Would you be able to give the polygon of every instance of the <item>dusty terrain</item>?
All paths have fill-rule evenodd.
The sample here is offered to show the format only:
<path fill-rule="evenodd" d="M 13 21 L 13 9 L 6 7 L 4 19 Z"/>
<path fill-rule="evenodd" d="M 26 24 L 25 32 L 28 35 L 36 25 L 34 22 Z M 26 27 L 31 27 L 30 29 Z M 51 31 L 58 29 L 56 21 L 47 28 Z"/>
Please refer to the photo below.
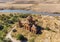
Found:
<path fill-rule="evenodd" d="M 8 2 L 17 3 L 21 2 L 20 3 L 22 2 L 23 3 L 49 3 L 47 4 L 54 3 L 60 3 L 60 0 L 0 0 L 0 2 Z"/>
<path fill-rule="evenodd" d="M 31 4 L 17 4 L 5 3 L 6 4 L 2 3 L 0 4 L 0 8 L 1 10 L 8 9 L 16 9 L 16 10 L 18 9 L 22 9 L 23 10 L 33 5 Z"/>
<path fill-rule="evenodd" d="M 42 12 L 60 12 L 60 1 L 58 0 L 0 0 L 0 8 L 1 10 L 6 9 L 17 9 L 30 10 Z"/>
<path fill-rule="evenodd" d="M 1 2 L 0 7 L 1 10 L 6 9 L 16 9 L 20 10 L 18 9 L 26 10 L 30 10 L 40 12 L 60 12 L 60 4 L 13 4 L 9 3 L 3 4 Z"/>
<path fill-rule="evenodd" d="M 30 8 L 30 9 L 34 11 L 41 12 L 60 12 L 60 4 L 36 4 L 34 5 Z"/>

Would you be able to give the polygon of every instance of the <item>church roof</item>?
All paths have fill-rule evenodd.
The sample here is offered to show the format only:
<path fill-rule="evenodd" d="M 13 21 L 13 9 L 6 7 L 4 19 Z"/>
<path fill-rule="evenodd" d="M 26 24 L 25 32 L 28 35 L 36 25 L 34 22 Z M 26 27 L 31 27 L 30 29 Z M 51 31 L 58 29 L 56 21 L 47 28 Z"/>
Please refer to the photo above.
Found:
<path fill-rule="evenodd" d="M 28 21 L 28 19 L 32 19 L 33 17 L 32 16 L 28 16 L 27 19 Z"/>
<path fill-rule="evenodd" d="M 34 24 L 32 27 L 36 29 L 37 28 Z"/>

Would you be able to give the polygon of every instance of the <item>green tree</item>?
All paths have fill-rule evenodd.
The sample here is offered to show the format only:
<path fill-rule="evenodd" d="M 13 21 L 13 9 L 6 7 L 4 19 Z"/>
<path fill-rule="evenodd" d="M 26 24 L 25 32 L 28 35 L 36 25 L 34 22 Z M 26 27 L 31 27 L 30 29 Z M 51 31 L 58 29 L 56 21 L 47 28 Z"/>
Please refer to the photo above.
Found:
<path fill-rule="evenodd" d="M 10 20 L 6 21 L 9 23 L 7 24 L 14 24 L 14 21 Z"/>
<path fill-rule="evenodd" d="M 0 25 L 0 30 L 1 30 L 5 27 L 3 25 Z"/>
<path fill-rule="evenodd" d="M 21 19 L 22 18 L 25 18 L 29 16 L 31 14 L 20 14 Z"/>
<path fill-rule="evenodd" d="M 15 30 L 14 28 L 13 32 L 17 32 L 16 28 Z"/>
<path fill-rule="evenodd" d="M 14 16 L 11 12 L 9 16 L 13 17 Z"/>
<path fill-rule="evenodd" d="M 24 40 L 25 39 L 23 35 L 19 34 L 16 36 L 17 40 Z"/>

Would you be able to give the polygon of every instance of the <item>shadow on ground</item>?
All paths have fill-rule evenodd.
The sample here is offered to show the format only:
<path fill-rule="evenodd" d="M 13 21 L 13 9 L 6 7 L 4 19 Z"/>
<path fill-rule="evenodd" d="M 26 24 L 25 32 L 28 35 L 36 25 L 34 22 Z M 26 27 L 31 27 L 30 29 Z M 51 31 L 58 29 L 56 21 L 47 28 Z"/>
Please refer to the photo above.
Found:
<path fill-rule="evenodd" d="M 24 39 L 20 41 L 23 42 L 27 42 L 28 40 L 28 39 L 24 37 Z"/>
<path fill-rule="evenodd" d="M 40 26 L 37 26 L 37 33 L 35 34 L 42 34 L 42 30 L 44 30 L 44 28 Z"/>
<path fill-rule="evenodd" d="M 46 30 L 49 31 L 57 33 L 55 32 L 57 31 L 52 30 L 48 27 L 49 28 L 44 28 L 40 26 L 37 26 L 37 33 L 35 34 L 42 34 L 42 30 Z"/>

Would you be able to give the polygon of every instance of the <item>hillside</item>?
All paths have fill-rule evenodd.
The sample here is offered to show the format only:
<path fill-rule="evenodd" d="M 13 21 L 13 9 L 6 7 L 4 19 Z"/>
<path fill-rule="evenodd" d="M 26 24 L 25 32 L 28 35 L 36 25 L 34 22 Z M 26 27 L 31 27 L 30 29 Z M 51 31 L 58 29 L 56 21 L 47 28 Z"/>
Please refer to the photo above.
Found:
<path fill-rule="evenodd" d="M 60 0 L 0 0 L 0 2 L 16 2 L 14 3 L 18 2 L 29 3 L 27 2 L 33 3 L 31 2 L 36 3 L 52 3 L 50 4 L 55 3 L 60 3 Z"/>
<path fill-rule="evenodd" d="M 36 34 L 22 28 L 18 27 L 14 30 L 16 30 L 16 32 L 12 32 L 12 37 L 17 39 L 16 36 L 16 35 L 21 34 L 25 37 L 26 37 L 28 42 L 60 42 L 60 35 L 59 37 L 60 33 L 60 17 L 54 16 L 56 17 L 51 16 L 47 16 L 39 15 L 35 14 L 37 15 L 32 15 L 34 19 L 36 19 L 38 21 L 38 25 L 44 28 L 40 30 L 42 31 L 40 31 L 41 33 L 40 34 Z M 20 20 L 24 19 L 23 20 L 24 22 L 26 18 L 23 19 L 23 18 Z"/>
<path fill-rule="evenodd" d="M 28 2 L 32 3 L 30 2 L 42 3 L 51 3 L 49 4 L 56 3 L 60 3 L 60 0 L 21 0 L 24 1 Z M 15 2 L 22 1 L 20 0 L 15 0 Z"/>
<path fill-rule="evenodd" d="M 19 35 L 22 35 L 24 37 L 24 39 L 26 39 L 27 40 L 27 42 L 60 42 L 60 16 L 48 16 L 48 15 L 40 15 L 40 14 L 23 14 L 23 13 L 0 13 L 1 15 L 0 15 L 0 33 L 1 35 L 0 35 L 0 42 L 3 42 L 4 40 L 7 40 L 7 41 L 13 41 L 14 40 L 15 41 L 16 40 L 18 42 L 18 39 L 20 42 L 21 40 L 19 40 L 20 37 L 19 37 Z M 33 26 L 33 28 L 36 28 L 36 27 L 39 28 L 39 33 L 38 34 L 36 32 L 29 31 L 29 29 L 27 30 L 27 29 L 25 29 L 25 26 L 21 26 L 21 24 L 19 24 L 19 21 L 22 21 L 20 23 L 28 23 L 28 25 L 26 25 L 27 26 L 30 27 L 31 26 L 31 27 Z M 31 22 L 29 22 L 25 20 L 30 19 L 26 17 L 32 16 L 33 18 L 32 18 L 33 21 Z M 8 37 L 10 40 L 6 39 L 5 37 Z M 34 30 L 34 29 L 31 29 L 31 30 Z M 34 27 L 34 25 L 36 26 Z M 37 27 L 38 25 L 39 27 Z M 31 20 L 28 20 L 31 21 Z M 25 24 L 22 24 L 25 25 Z M 35 22 L 35 21 L 37 21 Z M 8 35 L 8 34 L 10 34 Z M 12 36 L 10 37 L 10 36 Z M 11 39 L 11 38 L 13 38 Z M 17 39 L 17 38 L 19 38 Z M 14 39 L 12 40 L 12 39 Z M 8 15 L 7 14 L 8 14 Z M 32 24 L 33 24 L 33 25 Z M 32 26 L 31 26 L 32 25 Z M 14 28 L 15 27 L 15 28 Z M 36 30 L 36 29 L 35 29 Z M 10 35 L 10 36 L 9 35 Z M 24 40 L 23 41 L 24 41 Z"/>
<path fill-rule="evenodd" d="M 60 12 L 60 4 L 35 4 L 33 5 L 28 9 L 35 11 L 40 12 Z"/>

